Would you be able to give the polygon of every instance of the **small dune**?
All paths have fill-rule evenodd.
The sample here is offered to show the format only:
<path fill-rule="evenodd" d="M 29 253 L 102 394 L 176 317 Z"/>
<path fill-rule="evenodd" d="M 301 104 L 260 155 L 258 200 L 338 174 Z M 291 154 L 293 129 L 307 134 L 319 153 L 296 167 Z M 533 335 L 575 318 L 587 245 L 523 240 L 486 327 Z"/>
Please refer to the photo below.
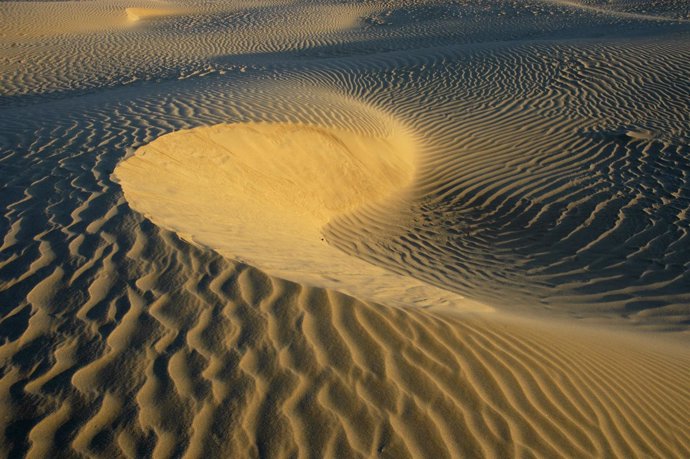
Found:
<path fill-rule="evenodd" d="M 179 9 L 163 8 L 142 8 L 130 7 L 125 10 L 128 20 L 133 22 L 165 16 L 169 16 L 179 14 L 184 10 Z"/>
<path fill-rule="evenodd" d="M 140 148 L 127 160 L 119 164 L 114 174 L 131 206 L 160 225 L 174 230 L 184 238 L 288 279 L 326 288 L 330 287 L 375 301 L 385 301 L 397 304 L 454 304 L 459 309 L 488 309 L 454 294 L 385 270 L 347 255 L 326 243 L 322 230 L 334 218 L 373 204 L 385 203 L 411 183 L 415 170 L 415 139 L 389 120 L 384 136 L 321 126 L 278 123 L 254 123 L 219 125 L 182 131 L 163 136 Z"/>

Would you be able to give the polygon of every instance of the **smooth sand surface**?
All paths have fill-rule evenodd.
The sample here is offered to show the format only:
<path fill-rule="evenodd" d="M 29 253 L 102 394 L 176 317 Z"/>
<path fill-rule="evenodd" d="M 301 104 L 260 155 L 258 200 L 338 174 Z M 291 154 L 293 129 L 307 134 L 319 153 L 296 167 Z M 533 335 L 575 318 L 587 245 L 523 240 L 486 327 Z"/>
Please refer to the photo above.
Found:
<path fill-rule="evenodd" d="M 300 1 L 140 2 L 96 0 L 88 2 L 10 2 L 0 5 L 4 27 L 0 35 L 0 405 L 0 455 L 12 457 L 661 457 L 690 457 L 690 71 L 690 11 L 686 1 L 468 1 L 304 2 Z"/>
<path fill-rule="evenodd" d="M 137 2 L 115 1 L 106 2 L 96 1 L 81 2 L 77 1 L 14 1 L 4 2 L 1 14 L 3 27 L 0 33 L 0 40 L 5 41 L 11 40 L 28 42 L 43 38 L 49 38 L 53 44 L 59 42 L 59 36 L 79 35 L 93 33 L 102 34 L 110 30 L 126 27 L 130 23 L 145 19 L 181 14 L 186 11 L 182 4 L 145 0 Z"/>
<path fill-rule="evenodd" d="M 329 245 L 322 234 L 324 226 L 335 217 L 349 213 L 362 206 L 386 202 L 392 195 L 411 183 L 415 170 L 415 139 L 388 120 L 388 125 L 380 126 L 381 133 L 356 133 L 338 129 L 282 123 L 248 123 L 202 127 L 165 135 L 138 150 L 132 157 L 118 165 L 114 178 L 120 184 L 130 205 L 159 225 L 173 229 L 183 238 L 286 279 L 326 288 L 336 288 L 341 292 L 392 305 L 449 306 L 459 310 L 492 310 L 486 306 L 409 277 L 396 274 L 351 256 Z"/>

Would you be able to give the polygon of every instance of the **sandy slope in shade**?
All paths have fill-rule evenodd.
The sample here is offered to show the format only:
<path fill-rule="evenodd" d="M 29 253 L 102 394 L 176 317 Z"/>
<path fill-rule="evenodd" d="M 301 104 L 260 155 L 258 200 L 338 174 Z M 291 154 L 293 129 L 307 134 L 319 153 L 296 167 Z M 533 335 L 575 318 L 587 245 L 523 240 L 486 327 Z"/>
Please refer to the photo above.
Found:
<path fill-rule="evenodd" d="M 690 9 L 685 5 L 674 1 L 660 2 L 652 2 L 636 0 L 624 0 L 620 1 L 600 0 L 541 0 L 545 2 L 572 8 L 576 8 L 595 13 L 614 16 L 624 19 L 655 21 L 673 21 L 677 22 L 690 20 Z"/>

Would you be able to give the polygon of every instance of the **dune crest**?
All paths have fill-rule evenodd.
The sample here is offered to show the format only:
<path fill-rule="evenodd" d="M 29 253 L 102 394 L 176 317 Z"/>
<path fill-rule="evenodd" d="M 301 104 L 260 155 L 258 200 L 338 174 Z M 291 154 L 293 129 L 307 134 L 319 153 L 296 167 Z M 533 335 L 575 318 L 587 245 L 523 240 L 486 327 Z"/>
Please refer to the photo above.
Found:
<path fill-rule="evenodd" d="M 489 309 L 447 291 L 387 271 L 345 254 L 329 245 L 322 234 L 322 229 L 332 218 L 387 199 L 410 183 L 413 177 L 416 140 L 400 126 L 388 126 L 388 135 L 361 134 L 336 128 L 285 123 L 238 123 L 195 128 L 165 135 L 138 149 L 135 155 L 122 162 L 114 172 L 131 207 L 147 216 L 158 225 L 176 232 L 185 239 L 214 249 L 224 255 L 259 267 L 275 275 L 314 286 L 336 289 L 364 299 L 404 304 L 447 306 L 463 309 Z"/>

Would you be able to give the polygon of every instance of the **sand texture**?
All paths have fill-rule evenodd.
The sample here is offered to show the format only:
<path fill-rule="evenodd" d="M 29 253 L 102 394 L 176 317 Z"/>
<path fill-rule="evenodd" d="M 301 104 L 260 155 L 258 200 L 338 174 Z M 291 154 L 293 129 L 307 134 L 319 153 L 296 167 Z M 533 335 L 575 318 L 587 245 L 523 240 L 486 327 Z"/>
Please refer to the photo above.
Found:
<path fill-rule="evenodd" d="M 0 457 L 387 457 L 555 457 L 690 458 L 690 5 L 685 1 L 591 0 L 487 1 L 155 1 L 4 1 L 0 12 Z"/>

